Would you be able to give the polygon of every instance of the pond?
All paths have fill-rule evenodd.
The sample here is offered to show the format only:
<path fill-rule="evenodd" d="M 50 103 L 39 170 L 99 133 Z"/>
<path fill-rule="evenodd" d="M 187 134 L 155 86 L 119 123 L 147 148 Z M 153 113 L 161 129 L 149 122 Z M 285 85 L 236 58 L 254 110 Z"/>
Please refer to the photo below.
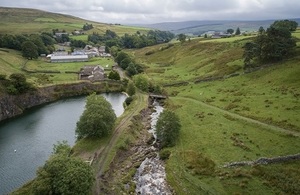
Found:
<path fill-rule="evenodd" d="M 42 166 L 51 154 L 54 145 L 59 141 L 67 140 L 70 145 L 73 146 L 75 142 L 75 133 L 76 123 L 79 119 L 84 109 L 86 97 L 76 97 L 62 100 L 36 108 L 31 109 L 21 116 L 0 124 L 0 194 L 6 194 L 21 186 L 35 177 L 36 171 L 39 166 Z M 117 116 L 119 116 L 124 112 L 123 103 L 126 99 L 126 95 L 121 93 L 110 93 L 106 94 L 102 94 L 111 104 Z"/>

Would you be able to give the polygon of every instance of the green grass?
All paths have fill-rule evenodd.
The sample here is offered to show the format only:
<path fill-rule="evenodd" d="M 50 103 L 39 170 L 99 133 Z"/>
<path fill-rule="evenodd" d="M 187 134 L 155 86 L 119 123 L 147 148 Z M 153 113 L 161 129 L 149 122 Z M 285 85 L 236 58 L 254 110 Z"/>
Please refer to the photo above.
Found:
<path fill-rule="evenodd" d="M 31 60 L 27 62 L 26 67 L 27 70 L 40 71 L 45 71 L 49 70 L 54 71 L 59 71 L 63 72 L 68 71 L 79 71 L 80 69 L 81 68 L 86 65 L 100 65 L 104 68 L 111 68 L 114 63 L 112 59 L 110 58 L 103 58 L 97 57 L 99 58 L 92 58 L 87 62 L 80 62 L 60 63 L 51 63 L 51 62 L 38 59 L 39 60 Z"/>
<path fill-rule="evenodd" d="M 33 21 L 38 22 L 56 22 L 56 20 L 52 18 L 37 18 Z"/>
<path fill-rule="evenodd" d="M 89 40 L 88 39 L 88 35 L 74 35 L 70 37 L 72 38 L 71 39 L 85 41 Z"/>

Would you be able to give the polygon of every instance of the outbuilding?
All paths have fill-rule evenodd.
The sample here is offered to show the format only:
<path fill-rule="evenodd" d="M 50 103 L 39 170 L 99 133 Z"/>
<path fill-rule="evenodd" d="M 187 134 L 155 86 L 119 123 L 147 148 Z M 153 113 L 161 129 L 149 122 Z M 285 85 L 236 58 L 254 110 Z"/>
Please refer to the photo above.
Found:
<path fill-rule="evenodd" d="M 54 56 L 52 55 L 50 59 L 52 63 L 67 62 L 87 62 L 89 58 L 88 59 L 88 55 L 70 55 L 58 56 Z"/>

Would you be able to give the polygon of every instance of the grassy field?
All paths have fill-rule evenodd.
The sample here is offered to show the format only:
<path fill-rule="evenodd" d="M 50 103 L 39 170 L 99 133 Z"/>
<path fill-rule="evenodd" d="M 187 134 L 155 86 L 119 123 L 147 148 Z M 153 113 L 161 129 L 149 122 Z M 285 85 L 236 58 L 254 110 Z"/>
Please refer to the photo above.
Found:
<path fill-rule="evenodd" d="M 86 31 L 87 34 L 91 34 L 94 32 L 101 34 L 105 33 L 106 30 L 111 30 L 115 32 L 119 35 L 123 35 L 126 33 L 131 34 L 137 31 L 143 32 L 147 32 L 149 29 L 137 27 L 126 26 L 120 25 L 108 24 L 97 22 L 90 21 L 79 18 L 73 16 L 54 13 L 47 12 L 39 10 L 30 9 L 10 8 L 0 7 L 0 19 L 1 17 L 0 26 L 0 34 L 20 34 L 25 33 L 27 34 L 45 32 L 52 32 L 52 29 L 66 30 L 66 32 L 70 33 L 75 30 L 80 30 L 85 23 L 93 24 L 94 28 L 92 30 Z"/>
<path fill-rule="evenodd" d="M 236 161 L 256 160 L 261 157 L 271 157 L 299 153 L 300 141 L 300 106 L 300 83 L 299 48 L 297 48 L 297 55 L 291 59 L 270 66 L 258 71 L 247 74 L 243 73 L 242 47 L 249 37 L 243 37 L 247 39 L 231 39 L 203 41 L 195 40 L 182 44 L 178 43 L 171 46 L 163 45 L 141 49 L 136 51 L 131 51 L 138 61 L 146 67 L 146 72 L 151 79 L 163 85 L 179 82 L 187 82 L 186 85 L 165 87 L 165 89 L 170 96 L 166 106 L 174 111 L 179 115 L 182 125 L 180 139 L 175 147 L 166 149 L 172 151 L 166 167 L 168 181 L 178 194 L 296 194 L 300 192 L 299 172 L 300 162 L 295 162 L 275 165 L 233 168 L 222 168 L 225 163 Z M 225 77 L 234 73 L 239 73 L 238 76 L 214 81 L 194 83 L 198 80 L 209 77 Z M 151 55 L 145 55 L 150 51 Z"/>

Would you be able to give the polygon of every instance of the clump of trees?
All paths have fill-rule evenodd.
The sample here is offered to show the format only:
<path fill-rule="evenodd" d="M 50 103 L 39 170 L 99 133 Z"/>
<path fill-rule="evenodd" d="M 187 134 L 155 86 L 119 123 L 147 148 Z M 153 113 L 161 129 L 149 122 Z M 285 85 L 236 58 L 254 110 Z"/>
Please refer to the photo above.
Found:
<path fill-rule="evenodd" d="M 0 75 L 0 82 L 5 89 L 8 94 L 15 95 L 21 94 L 35 89 L 31 83 L 27 82 L 25 75 L 21 73 L 12 73 L 7 80 L 6 75 Z"/>
<path fill-rule="evenodd" d="M 253 64 L 260 64 L 273 62 L 277 62 L 281 60 L 285 59 L 292 55 L 295 47 L 296 47 L 296 41 L 292 36 L 290 32 L 296 30 L 298 25 L 295 21 L 283 20 L 281 21 L 276 21 L 265 31 L 262 26 L 259 29 L 259 33 L 257 37 L 251 42 L 247 42 L 244 47 L 244 58 L 245 68 L 253 66 Z"/>
<path fill-rule="evenodd" d="M 156 94 L 163 94 L 163 91 L 161 87 L 157 84 L 153 83 L 147 76 L 148 75 L 142 74 L 138 74 L 133 77 L 133 81 L 136 87 L 142 91 L 144 92 L 148 92 Z"/>
<path fill-rule="evenodd" d="M 76 134 L 78 139 L 80 139 L 86 137 L 102 137 L 107 135 L 112 131 L 116 118 L 116 116 L 113 109 L 112 108 L 111 104 L 102 96 L 95 93 L 91 94 L 87 98 L 85 109 L 78 122 L 77 121 Z"/>
<path fill-rule="evenodd" d="M 164 110 L 160 115 L 157 122 L 156 127 L 157 138 L 160 145 L 160 148 L 170 147 L 174 146 L 179 136 L 179 134 L 181 127 L 180 121 L 178 116 L 173 112 L 168 110 Z"/>
<path fill-rule="evenodd" d="M 92 167 L 88 164 L 80 159 L 70 155 L 71 149 L 69 145 L 65 142 L 60 142 L 56 145 L 54 145 L 53 154 L 46 162 L 44 165 L 37 170 L 37 176 L 32 185 L 32 194 L 64 194 L 68 195 L 77 194 L 90 194 L 91 188 L 93 186 L 94 178 Z"/>
<path fill-rule="evenodd" d="M 84 30 L 88 30 L 93 29 L 93 25 L 91 24 L 85 23 L 87 24 L 84 24 L 82 29 Z"/>
<path fill-rule="evenodd" d="M 115 58 L 115 60 L 123 70 L 125 70 L 128 76 L 130 76 L 130 77 L 140 73 L 143 72 L 142 66 L 138 64 L 125 52 L 121 51 L 117 51 Z"/>
<path fill-rule="evenodd" d="M 30 59 L 34 59 L 38 57 L 41 54 L 47 54 L 51 53 L 56 50 L 55 49 L 54 45 L 57 41 L 52 37 L 51 33 L 47 33 L 45 32 L 40 34 L 22 35 L 0 35 L 0 47 L 5 48 L 14 49 L 20 51 L 22 51 L 22 55 L 26 58 Z"/>

